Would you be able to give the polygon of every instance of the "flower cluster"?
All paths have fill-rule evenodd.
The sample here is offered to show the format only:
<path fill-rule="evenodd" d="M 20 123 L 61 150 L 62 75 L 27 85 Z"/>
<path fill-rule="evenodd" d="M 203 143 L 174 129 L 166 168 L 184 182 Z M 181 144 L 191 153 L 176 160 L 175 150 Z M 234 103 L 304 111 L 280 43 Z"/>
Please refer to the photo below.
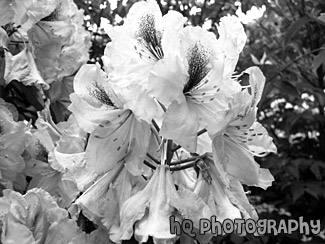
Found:
<path fill-rule="evenodd" d="M 72 113 L 68 121 L 55 124 L 50 115 L 49 102 L 39 114 L 34 128 L 14 120 L 8 108 L 0 104 L 0 112 L 6 120 L 0 122 L 0 157 L 1 184 L 6 188 L 15 189 L 20 178 L 29 179 L 20 188 L 24 196 L 6 189 L 0 200 L 2 229 L 1 242 L 6 243 L 19 243 L 16 238 L 28 238 L 27 243 L 51 243 L 55 234 L 67 243 L 102 243 L 105 238 L 117 244 L 134 236 L 139 243 L 146 242 L 150 235 L 155 243 L 173 243 L 182 237 L 170 233 L 169 217 L 173 215 L 178 222 L 185 218 L 191 220 L 197 233 L 200 219 L 215 216 L 217 220 L 244 218 L 258 219 L 256 211 L 248 200 L 242 184 L 267 189 L 274 179 L 269 170 L 260 168 L 253 156 L 262 157 L 271 152 L 276 152 L 276 148 L 264 127 L 256 121 L 257 105 L 261 98 L 265 80 L 261 71 L 255 66 L 235 75 L 235 68 L 247 38 L 240 22 L 235 16 L 222 17 L 218 27 L 219 37 L 199 27 L 186 26 L 186 19 L 178 12 L 171 10 L 163 17 L 155 0 L 136 2 L 131 8 L 123 25 L 109 28 L 108 33 L 112 41 L 106 46 L 102 67 L 98 64 L 84 64 L 74 77 L 69 109 Z M 50 1 L 40 12 L 38 2 L 33 2 L 23 10 L 11 4 L 1 21 L 15 21 L 27 30 L 33 49 L 33 54 L 26 48 L 21 57 L 7 55 L 15 62 L 32 59 L 35 67 L 41 67 L 37 75 L 44 78 L 42 82 L 31 81 L 34 73 L 26 72 L 25 84 L 36 84 L 44 87 L 76 70 L 78 64 L 67 57 L 80 58 L 83 44 L 77 30 L 73 36 L 69 34 L 80 20 L 70 1 Z M 90 235 L 83 233 L 73 220 L 85 216 L 97 227 Z M 9 231 L 11 223 L 21 230 L 22 236 L 12 236 Z M 213 234 L 208 232 L 205 236 L 196 235 L 200 243 L 208 243 Z M 11 140 L 15 140 L 15 133 L 22 137 L 19 146 L 10 147 Z M 7 76 L 19 75 L 20 69 L 13 65 L 17 72 L 6 72 Z M 9 177 L 2 177 L 4 170 L 10 172 Z M 40 230 L 40 222 L 46 226 Z M 13 211 L 20 206 L 21 212 Z"/>
<path fill-rule="evenodd" d="M 83 22 L 83 11 L 78 9 L 73 0 L 53 0 L 35 1 L 30 0 L 22 2 L 14 0 L 0 2 L 0 48 L 4 50 L 5 59 L 4 73 L 4 86 L 17 81 L 25 86 L 32 86 L 36 87 L 40 97 L 46 95 L 52 102 L 51 106 L 54 107 L 56 102 L 61 103 L 60 106 L 68 107 L 68 93 L 72 92 L 69 87 L 73 80 L 68 78 L 73 76 L 81 66 L 86 63 L 89 58 L 90 38 L 90 33 L 82 26 Z M 42 101 L 38 101 L 38 104 L 32 104 L 39 111 L 43 105 Z"/>

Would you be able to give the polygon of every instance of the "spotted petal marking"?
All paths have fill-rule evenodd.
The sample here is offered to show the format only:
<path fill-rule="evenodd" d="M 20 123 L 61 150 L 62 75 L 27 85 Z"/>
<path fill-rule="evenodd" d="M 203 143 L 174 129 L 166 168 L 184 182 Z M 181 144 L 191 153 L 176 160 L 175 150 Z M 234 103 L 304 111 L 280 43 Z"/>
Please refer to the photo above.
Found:
<path fill-rule="evenodd" d="M 108 94 L 100 84 L 96 81 L 93 82 L 93 86 L 92 88 L 88 86 L 87 89 L 89 91 L 89 95 L 99 102 L 105 105 L 107 105 L 108 108 L 112 108 L 113 109 L 117 108 L 113 101 L 111 99 Z"/>
<path fill-rule="evenodd" d="M 145 59 L 150 62 L 156 62 L 163 58 L 164 54 L 161 45 L 162 32 L 156 30 L 155 17 L 153 13 L 146 13 L 140 17 L 139 22 L 139 29 L 137 33 L 138 38 L 137 39 L 138 45 L 133 46 L 139 55 L 141 59 Z"/>
<path fill-rule="evenodd" d="M 110 121 L 107 121 L 97 127 L 90 136 L 86 150 L 85 156 L 87 164 L 97 172 L 101 173 L 106 171 L 114 167 L 118 161 L 119 161 L 129 153 L 129 148 L 130 144 L 129 137 L 130 131 L 132 127 L 133 115 L 130 110 L 124 110 L 114 119 Z"/>
<path fill-rule="evenodd" d="M 247 125 L 245 124 L 241 126 L 228 127 L 227 129 L 226 136 L 237 142 L 238 144 L 246 150 L 252 153 L 253 155 L 261 157 L 266 156 L 268 153 L 273 152 L 275 153 L 277 150 L 266 130 L 260 123 L 254 122 L 250 128 L 247 128 Z M 245 147 L 242 146 L 244 143 Z"/>
<path fill-rule="evenodd" d="M 218 83 L 219 82 L 215 82 L 219 75 L 218 72 L 222 72 L 222 65 L 219 63 L 215 63 L 215 67 L 212 69 L 211 59 L 213 52 L 207 48 L 203 46 L 200 42 L 197 42 L 189 48 L 187 57 L 189 66 L 188 69 L 189 79 L 184 87 L 183 91 L 186 97 L 191 99 L 194 102 L 199 104 L 202 103 L 208 103 L 214 100 L 216 95 L 220 90 Z"/>
<path fill-rule="evenodd" d="M 187 55 L 188 67 L 189 80 L 187 82 L 184 87 L 183 92 L 185 94 L 196 88 L 197 90 L 199 86 L 201 86 L 209 80 L 205 79 L 202 79 L 208 74 L 211 69 L 209 65 L 210 61 L 211 51 L 203 46 L 199 41 L 189 47 Z"/>
<path fill-rule="evenodd" d="M 43 21 L 56 21 L 60 20 L 61 14 L 62 16 L 63 8 L 63 4 L 62 2 L 58 4 L 58 5 L 51 14 L 47 16 L 40 20 Z"/>

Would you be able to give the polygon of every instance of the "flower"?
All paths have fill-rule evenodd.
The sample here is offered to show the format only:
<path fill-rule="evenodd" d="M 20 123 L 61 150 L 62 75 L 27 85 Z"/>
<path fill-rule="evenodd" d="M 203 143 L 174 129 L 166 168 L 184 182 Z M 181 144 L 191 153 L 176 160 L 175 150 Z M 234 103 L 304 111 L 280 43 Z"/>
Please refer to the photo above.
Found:
<path fill-rule="evenodd" d="M 239 77 L 248 77 L 249 86 L 243 87 L 243 90 L 233 95 L 230 105 L 233 108 L 229 112 L 226 120 L 228 124 L 223 132 L 213 138 L 213 147 L 215 151 L 215 157 L 224 165 L 227 172 L 244 184 L 262 187 L 265 189 L 272 184 L 273 178 L 268 169 L 261 169 L 255 161 L 253 156 L 264 156 L 271 152 L 276 152 L 276 148 L 272 141 L 272 138 L 268 136 L 266 129 L 260 123 L 256 122 L 256 115 L 257 105 L 261 97 L 265 79 L 261 71 L 256 67 L 250 67 Z"/>
<path fill-rule="evenodd" d="M 12 113 L 7 109 L 5 102 L 1 102 L 0 105 L 0 183 L 7 188 L 13 189 L 13 185 L 15 181 L 17 176 L 23 171 L 25 167 L 25 163 L 23 159 L 22 155 L 24 151 L 31 141 L 31 135 L 29 126 L 27 126 L 22 122 L 18 122 L 14 121 Z M 25 182 L 19 182 L 23 184 Z M 26 186 L 22 186 L 23 189 Z"/>
<path fill-rule="evenodd" d="M 177 50 L 175 53 L 165 56 L 153 69 L 150 73 L 149 80 L 149 88 L 152 95 L 168 108 L 163 118 L 162 127 L 160 132 L 162 136 L 174 140 L 190 152 L 196 152 L 197 142 L 197 133 L 199 129 L 206 128 L 210 134 L 215 134 L 223 129 L 222 124 L 227 107 L 227 103 L 224 94 L 220 92 L 223 85 L 223 77 L 222 75 L 224 67 L 224 55 L 222 50 L 217 46 L 217 40 L 214 35 L 199 27 L 185 27 L 181 33 L 179 42 L 175 39 Z"/>
<path fill-rule="evenodd" d="M 175 11 L 170 11 L 165 15 L 163 17 L 156 1 L 150 0 L 137 2 L 131 7 L 123 26 L 115 27 L 108 31 L 108 34 L 113 41 L 107 44 L 103 58 L 104 66 L 108 74 L 113 70 L 119 74 L 123 73 L 125 74 L 136 73 L 140 81 L 147 79 L 149 72 L 158 61 L 162 59 L 167 52 L 172 52 L 171 48 L 173 44 L 171 43 L 172 39 L 170 36 L 172 36 L 180 30 L 185 22 L 185 18 L 179 13 Z"/>
<path fill-rule="evenodd" d="M 26 46 L 21 52 L 13 56 L 9 51 L 5 51 L 5 62 L 6 62 L 4 78 L 8 85 L 12 80 L 16 80 L 22 83 L 27 86 L 36 85 L 40 90 L 41 86 L 45 89 L 49 89 L 49 85 L 44 81 L 39 72 L 37 68 L 33 57 L 31 52 L 27 46 Z"/>
<path fill-rule="evenodd" d="M 224 169 L 222 165 L 216 164 L 213 158 L 211 153 L 204 160 L 204 164 L 206 165 L 206 169 L 201 170 L 194 191 L 200 197 L 207 203 L 216 219 L 222 223 L 226 219 L 231 219 L 242 218 L 242 216 L 245 218 L 252 218 L 256 219 L 257 217 L 256 211 L 254 209 L 249 203 L 245 194 L 243 188 L 239 182 L 231 178 Z"/>
<path fill-rule="evenodd" d="M 148 111 L 156 111 L 149 108 L 156 108 L 157 104 L 153 99 L 148 96 L 147 91 L 140 86 L 135 85 L 125 88 L 110 82 L 105 72 L 101 70 L 98 65 L 84 65 L 79 71 L 75 77 L 74 86 L 75 93 L 70 95 L 72 103 L 69 108 L 75 116 L 79 124 L 86 132 L 91 133 L 89 138 L 85 156 L 87 165 L 95 172 L 101 174 L 113 168 L 119 160 L 125 159 L 127 169 L 134 175 L 139 175 L 149 168 L 142 163 L 146 156 L 149 146 L 151 135 L 150 125 L 147 121 L 151 121 L 152 117 Z M 131 77 L 122 77 L 122 79 L 127 79 Z"/>
<path fill-rule="evenodd" d="M 199 219 L 204 218 L 211 215 L 208 206 L 191 191 L 181 187 L 179 191 L 176 191 L 169 169 L 164 165 L 160 165 L 155 172 L 145 188 L 134 195 L 124 202 L 121 209 L 120 214 L 121 223 L 120 228 L 120 240 L 130 239 L 133 233 L 133 225 L 135 224 L 134 236 L 141 243 L 147 241 L 149 236 L 152 236 L 154 243 L 174 243 L 177 238 L 176 234 L 170 234 L 170 226 L 169 217 L 173 215 L 176 216 L 176 220 L 180 221 L 182 217 L 190 219 L 194 222 L 194 226 L 198 228 Z"/>
<path fill-rule="evenodd" d="M 86 217 L 102 228 L 105 228 L 111 240 L 117 243 L 119 239 L 120 221 L 119 211 L 125 200 L 129 198 L 145 186 L 145 180 L 140 176 L 134 176 L 128 172 L 128 170 L 124 167 L 123 162 L 119 162 L 113 169 L 100 176 L 75 202 L 70 211 L 73 215 L 75 211 L 75 206 L 78 206 Z"/>
<path fill-rule="evenodd" d="M 239 55 L 243 49 L 247 39 L 243 26 L 240 21 L 236 16 L 226 16 L 221 18 L 218 27 L 219 38 L 218 39 L 218 45 L 222 46 L 225 54 L 225 61 L 223 77 L 228 78 L 232 76 L 238 61 Z"/>
<path fill-rule="evenodd" d="M 5 0 L 0 2 L 0 25 L 3 26 L 9 23 L 14 23 L 18 26 L 22 26 L 23 30 L 26 31 L 30 28 L 37 22 L 43 18 L 51 14 L 55 9 L 59 1 L 48 1 L 50 0 L 38 1 L 26 0 L 22 2 L 18 0 Z"/>
<path fill-rule="evenodd" d="M 65 0 L 63 1 L 55 1 L 55 7 L 53 10 L 38 21 L 28 30 L 28 37 L 33 47 L 36 64 L 42 76 L 47 84 L 60 81 L 66 76 L 71 75 L 76 72 L 78 68 L 88 60 L 88 51 L 90 47 L 90 34 L 82 26 L 82 21 L 83 11 L 78 9 L 72 0 Z"/>
<path fill-rule="evenodd" d="M 33 141 L 26 150 L 24 157 L 26 164 L 25 175 L 32 177 L 28 185 L 28 189 L 37 188 L 42 188 L 48 192 L 57 199 L 58 204 L 62 207 L 67 207 L 76 199 L 77 195 L 92 183 L 98 175 L 88 169 L 84 157 L 85 153 L 84 150 L 86 142 L 86 133 L 79 128 L 73 116 L 71 116 L 67 122 L 60 122 L 57 126 L 52 124 L 53 122 L 50 116 L 49 109 L 49 103 L 47 103 L 45 109 L 39 113 L 39 118 L 36 122 L 37 130 L 33 131 Z"/>
<path fill-rule="evenodd" d="M 18 193 L 8 189 L 3 191 L 3 197 L 0 198 L 1 210 L 1 214 L 0 219 L 2 231 L 1 238 L 1 243 L 18 243 L 25 244 L 48 243 L 67 243 L 78 236 L 80 232 L 76 223 L 74 220 L 69 219 L 68 213 L 65 209 L 59 208 L 53 199 L 50 194 L 40 189 L 35 189 L 29 190 L 24 196 Z"/>

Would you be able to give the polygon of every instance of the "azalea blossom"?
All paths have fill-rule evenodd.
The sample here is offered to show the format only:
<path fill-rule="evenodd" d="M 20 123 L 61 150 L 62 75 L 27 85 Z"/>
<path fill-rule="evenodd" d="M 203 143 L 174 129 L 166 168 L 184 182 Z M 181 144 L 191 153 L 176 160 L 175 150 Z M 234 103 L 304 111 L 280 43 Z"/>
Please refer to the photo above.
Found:
<path fill-rule="evenodd" d="M 14 121 L 13 115 L 5 106 L 5 101 L 0 104 L 0 184 L 7 188 L 13 189 L 16 178 L 22 173 L 25 168 L 25 163 L 22 155 L 24 151 L 31 142 L 31 135 L 29 126 L 27 126 L 22 122 L 18 122 Z M 26 183 L 26 181 L 19 182 L 22 184 Z M 23 189 L 26 186 L 22 186 Z"/>
<path fill-rule="evenodd" d="M 88 52 L 90 45 L 90 34 L 86 31 L 82 25 L 83 11 L 77 9 L 77 7 L 72 0 L 66 0 L 62 1 L 54 1 L 54 9 L 33 25 L 28 31 L 28 37 L 33 47 L 36 64 L 42 76 L 47 84 L 50 84 L 56 81 L 61 81 L 64 76 L 69 76 L 76 72 L 79 67 L 87 61 L 89 57 Z"/>
<path fill-rule="evenodd" d="M 212 154 L 208 154 L 206 158 L 203 160 L 206 165 L 208 171 L 201 170 L 194 190 L 208 205 L 218 221 L 222 222 L 226 219 L 249 218 L 257 219 L 257 214 L 254 208 L 249 203 L 242 186 L 239 181 L 227 173 L 223 165 L 215 162 L 215 160 L 212 156 Z"/>
<path fill-rule="evenodd" d="M 49 85 L 44 81 L 39 72 L 36 66 L 32 53 L 27 46 L 19 53 L 13 56 L 9 51 L 5 51 L 5 70 L 4 79 L 8 85 L 12 80 L 16 80 L 22 83 L 27 86 L 34 85 L 40 89 L 42 87 L 45 89 L 49 89 Z"/>
<path fill-rule="evenodd" d="M 75 202 L 73 206 L 70 209 L 70 213 L 75 214 L 80 208 L 83 214 L 97 225 L 106 230 L 111 240 L 115 242 L 119 242 L 120 220 L 119 212 L 122 205 L 125 201 L 145 186 L 145 180 L 140 176 L 134 176 L 128 172 L 128 171 L 124 166 L 124 162 L 119 162 L 113 169 L 100 176 Z"/>
<path fill-rule="evenodd" d="M 165 55 L 163 59 L 154 67 L 149 76 L 149 85 L 152 95 L 168 108 L 162 122 L 161 135 L 165 137 L 173 140 L 191 152 L 196 152 L 197 142 L 197 133 L 199 129 L 206 128 L 210 134 L 215 134 L 223 129 L 222 122 L 228 105 L 227 104 L 225 95 L 221 90 L 223 86 L 224 54 L 222 49 L 217 44 L 217 40 L 214 34 L 210 33 L 199 27 L 185 27 L 181 33 L 179 42 L 175 39 L 177 49 L 176 53 Z"/>
<path fill-rule="evenodd" d="M 84 150 L 86 142 L 86 133 L 79 128 L 73 116 L 70 117 L 68 121 L 54 125 L 49 112 L 48 102 L 45 109 L 39 113 L 39 118 L 36 123 L 38 129 L 33 131 L 33 138 L 24 155 L 24 159 L 26 163 L 26 168 L 23 173 L 32 178 L 28 185 L 28 189 L 37 188 L 41 188 L 45 190 L 55 197 L 58 203 L 62 207 L 68 207 L 77 196 L 77 195 L 92 183 L 96 179 L 98 175 L 91 171 L 87 168 L 84 157 L 85 153 Z"/>
<path fill-rule="evenodd" d="M 23 0 L 25 1 L 13 0 L 5 0 L 0 2 L 0 25 L 3 26 L 9 23 L 14 23 L 18 26 L 22 26 L 23 30 L 26 31 L 30 28 L 37 22 L 43 18 L 51 14 L 55 10 L 57 6 L 60 1 L 57 0 L 53 1 L 47 0 L 43 1 Z"/>
<path fill-rule="evenodd" d="M 199 218 L 205 218 L 211 214 L 208 206 L 191 191 L 181 187 L 177 192 L 169 170 L 165 165 L 160 165 L 157 169 L 145 188 L 126 200 L 122 206 L 120 214 L 121 223 L 120 232 L 120 239 L 123 240 L 130 239 L 133 233 L 133 225 L 135 224 L 134 234 L 139 243 L 147 242 L 149 236 L 153 237 L 154 243 L 174 243 L 177 239 L 176 235 L 170 233 L 170 227 L 169 216 L 175 216 L 177 221 L 181 221 L 182 217 L 190 219 L 194 222 L 194 226 L 198 228 Z"/>
<path fill-rule="evenodd" d="M 215 156 L 220 163 L 224 164 L 227 172 L 244 184 L 258 186 L 265 189 L 272 184 L 273 178 L 268 169 L 261 169 L 254 159 L 254 156 L 264 156 L 271 152 L 276 152 L 276 148 L 266 130 L 260 123 L 256 122 L 256 115 L 257 105 L 261 97 L 265 79 L 261 71 L 256 67 L 252 67 L 243 72 L 243 75 L 249 76 L 248 80 L 249 84 L 241 92 L 234 94 L 230 103 L 232 108 L 227 117 L 228 124 L 224 131 L 213 139 L 213 145 L 215 152 Z"/>
<path fill-rule="evenodd" d="M 146 156 L 151 138 L 150 122 L 155 114 L 157 105 L 155 101 L 148 96 L 148 92 L 142 87 L 136 84 L 136 77 L 120 77 L 123 79 L 133 79 L 134 85 L 127 87 L 120 87 L 110 81 L 106 73 L 100 69 L 98 65 L 84 65 L 77 74 L 74 81 L 74 87 L 75 93 L 70 95 L 72 103 L 69 108 L 75 116 L 79 124 L 86 132 L 91 133 L 89 138 L 85 156 L 87 165 L 94 171 L 100 174 L 115 167 L 117 162 L 124 159 L 127 167 L 130 172 L 135 175 L 139 175 L 149 168 L 142 163 Z"/>
<path fill-rule="evenodd" d="M 40 189 L 33 189 L 28 191 L 25 195 L 7 189 L 3 191 L 3 197 L 0 198 L 1 210 L 1 214 L 0 219 L 2 231 L 1 238 L 1 242 L 5 244 L 14 243 L 29 244 L 44 243 L 53 244 L 58 242 L 59 239 L 61 243 L 70 243 L 73 239 L 78 237 L 81 233 L 75 221 L 69 218 L 66 210 L 58 207 L 58 206 L 50 194 Z"/>
<path fill-rule="evenodd" d="M 136 73 L 140 81 L 147 79 L 149 72 L 159 60 L 161 60 L 168 52 L 173 53 L 172 45 L 173 38 L 184 25 L 186 19 L 180 13 L 171 10 L 167 14 L 163 16 L 156 1 L 152 0 L 136 2 L 130 9 L 123 26 L 117 26 L 109 30 L 108 34 L 112 40 L 106 47 L 103 59 L 105 70 L 109 73 L 113 70 L 118 73 Z"/>

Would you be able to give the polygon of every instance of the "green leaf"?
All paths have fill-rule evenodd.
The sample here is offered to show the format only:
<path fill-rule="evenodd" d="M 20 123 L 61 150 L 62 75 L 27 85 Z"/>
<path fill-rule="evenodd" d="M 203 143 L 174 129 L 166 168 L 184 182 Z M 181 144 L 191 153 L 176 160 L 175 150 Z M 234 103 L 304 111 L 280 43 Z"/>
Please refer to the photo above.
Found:
<path fill-rule="evenodd" d="M 274 86 L 284 93 L 285 94 L 287 94 L 297 98 L 300 97 L 299 93 L 296 87 L 293 85 L 288 81 L 276 81 L 278 82 L 274 82 Z"/>
<path fill-rule="evenodd" d="M 314 73 L 316 73 L 316 71 L 325 61 L 325 50 L 320 51 L 317 55 L 317 56 L 314 57 L 312 64 L 312 68 Z"/>
<path fill-rule="evenodd" d="M 286 46 L 289 42 L 302 27 L 303 26 L 311 20 L 308 16 L 304 16 L 293 23 L 289 28 L 285 35 L 284 40 L 284 46 Z"/>

